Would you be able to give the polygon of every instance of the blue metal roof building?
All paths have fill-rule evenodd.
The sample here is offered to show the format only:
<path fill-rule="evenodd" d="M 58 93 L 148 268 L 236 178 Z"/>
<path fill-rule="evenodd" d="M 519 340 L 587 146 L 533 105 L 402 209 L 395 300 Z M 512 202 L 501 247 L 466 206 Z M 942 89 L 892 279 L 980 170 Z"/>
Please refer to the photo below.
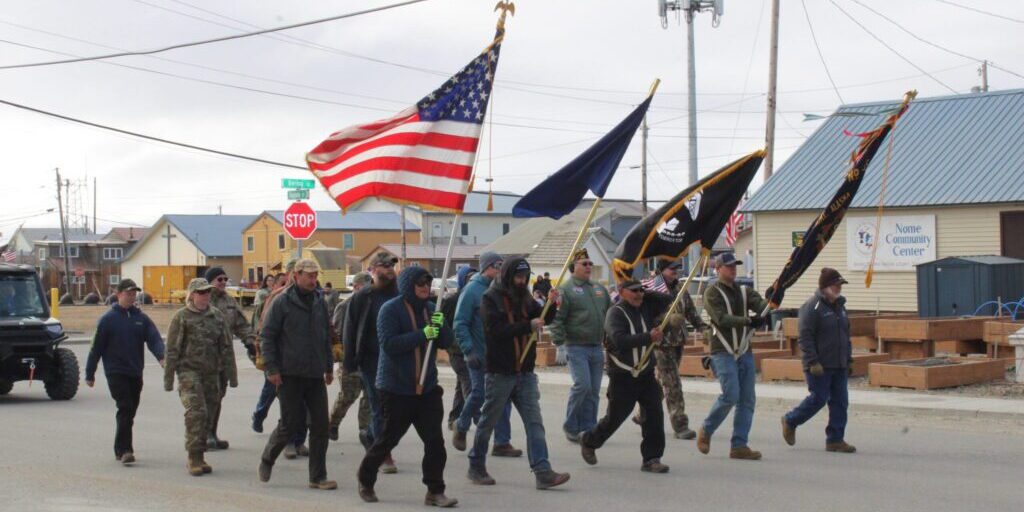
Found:
<path fill-rule="evenodd" d="M 920 99 L 912 102 L 908 111 L 898 123 L 892 135 L 895 139 L 884 202 L 886 207 L 987 204 L 1024 202 L 1024 89 Z M 884 115 L 852 117 L 829 117 L 751 198 L 742 209 L 748 213 L 822 209 L 839 186 L 849 166 L 850 155 L 862 139 L 844 134 L 844 130 L 855 133 L 872 130 L 884 120 Z M 852 208 L 870 208 L 878 205 L 888 144 L 888 139 L 869 166 Z M 879 113 L 899 106 L 899 101 L 843 105 L 836 113 Z"/>

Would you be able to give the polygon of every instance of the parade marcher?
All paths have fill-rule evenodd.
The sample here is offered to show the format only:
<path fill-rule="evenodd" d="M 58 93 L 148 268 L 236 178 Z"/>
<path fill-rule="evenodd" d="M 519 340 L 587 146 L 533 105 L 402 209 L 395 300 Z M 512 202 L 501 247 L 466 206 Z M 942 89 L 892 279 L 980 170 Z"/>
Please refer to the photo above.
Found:
<path fill-rule="evenodd" d="M 337 370 L 337 378 L 340 389 L 331 411 L 330 420 L 329 438 L 334 441 L 338 440 L 340 424 L 346 415 L 349 408 L 358 401 L 358 427 L 361 432 L 369 428 L 370 420 L 369 404 L 363 391 L 363 384 L 360 375 L 345 371 L 343 346 L 340 341 L 344 331 L 344 323 L 350 299 L 347 299 L 337 304 L 333 311 L 332 318 L 332 327 L 336 336 L 335 341 L 338 343 L 333 344 L 335 362 L 340 363 Z M 359 272 L 353 276 L 352 285 L 353 292 L 357 292 L 363 288 L 372 285 L 372 278 L 368 272 Z"/>
<path fill-rule="evenodd" d="M 223 313 L 211 305 L 211 291 L 213 287 L 205 278 L 195 278 L 190 281 L 185 307 L 176 312 L 171 321 L 168 331 L 166 362 L 164 370 L 164 390 L 173 391 L 174 378 L 177 374 L 179 395 L 185 410 L 185 447 L 188 454 L 187 469 L 192 476 L 199 476 L 212 471 L 203 454 L 209 449 L 209 432 L 221 394 L 220 387 L 223 377 L 231 387 L 238 387 L 237 370 L 229 331 Z"/>
<path fill-rule="evenodd" d="M 591 280 L 593 264 L 586 249 L 580 249 L 573 256 L 570 279 L 559 285 L 560 304 L 554 321 L 551 326 L 552 342 L 557 346 L 566 346 L 568 368 L 573 381 L 568 400 L 563 430 L 568 440 L 579 443 L 579 434 L 593 429 L 597 422 L 600 391 L 604 368 L 604 353 L 602 348 L 605 316 L 611 305 L 610 295 L 604 286 Z"/>
<path fill-rule="evenodd" d="M 679 367 L 687 332 L 685 322 L 689 322 L 698 331 L 706 327 L 698 314 L 693 301 L 688 291 L 683 291 L 683 296 L 679 305 L 669 315 L 668 327 L 665 332 L 663 341 L 655 345 L 654 352 L 657 376 L 662 386 L 666 405 L 675 438 L 690 440 L 695 438 L 696 434 L 689 426 L 689 419 L 685 411 L 685 403 L 679 371 Z M 682 265 L 679 260 L 666 261 L 660 259 L 657 266 L 659 274 L 645 284 L 646 290 L 668 294 L 674 298 L 679 292 L 680 285 L 678 272 Z M 643 421 L 643 408 L 633 420 L 640 425 Z"/>
<path fill-rule="evenodd" d="M 448 348 L 449 363 L 457 378 L 452 406 L 447 418 L 447 422 L 449 430 L 455 431 L 456 422 L 471 391 L 471 379 L 465 359 L 457 342 L 452 342 Z M 467 266 L 462 266 L 457 272 L 457 289 L 448 294 L 441 302 L 441 311 L 445 316 L 445 326 L 454 330 L 454 320 L 457 304 L 462 290 L 473 276 L 477 273 L 477 269 Z"/>
<path fill-rule="evenodd" d="M 841 294 L 843 284 L 848 283 L 836 269 L 826 267 L 821 270 L 818 291 L 802 305 L 799 311 L 799 341 L 806 380 L 810 394 L 799 405 L 782 417 L 782 430 L 785 441 L 792 447 L 796 441 L 796 429 L 809 420 L 827 404 L 829 416 L 826 432 L 826 450 L 830 452 L 855 453 L 855 447 L 845 442 L 845 429 L 847 421 L 848 397 L 848 377 L 852 367 L 852 350 L 849 321 L 845 307 L 846 299 Z"/>
<path fill-rule="evenodd" d="M 380 396 L 382 428 L 367 452 L 358 470 L 359 494 L 366 503 L 379 501 L 374 491 L 378 469 L 412 425 L 425 445 L 422 463 L 422 481 L 427 487 L 425 505 L 453 508 L 458 501 L 446 496 L 443 474 L 446 462 L 443 432 L 444 405 L 442 400 L 443 390 L 437 383 L 436 350 L 447 348 L 453 341 L 452 331 L 444 325 L 444 313 L 436 312 L 430 297 L 433 277 L 424 268 L 413 266 L 403 270 L 398 277 L 399 295 L 382 305 L 376 322 L 380 350 L 376 386 Z"/>
<path fill-rule="evenodd" d="M 452 439 L 453 447 L 459 451 L 465 451 L 467 434 L 471 424 L 479 421 L 482 407 L 485 401 L 486 383 L 486 366 L 488 346 L 486 341 L 484 321 L 480 307 L 484 294 L 499 275 L 503 259 L 499 254 L 489 251 L 484 253 L 479 257 L 480 271 L 461 292 L 456 308 L 454 324 L 456 338 L 465 359 L 470 375 L 471 389 L 456 424 Z M 523 452 L 510 444 L 511 428 L 510 423 L 511 403 L 507 403 L 500 418 L 494 427 L 495 439 L 492 455 L 504 457 L 519 457 Z"/>
<path fill-rule="evenodd" d="M 268 440 L 262 455 L 258 473 L 261 481 L 269 481 L 274 463 L 290 440 L 289 433 L 299 431 L 309 425 L 309 488 L 327 490 L 337 489 L 336 481 L 327 480 L 326 463 L 328 435 L 327 387 L 333 382 L 333 364 L 329 314 L 322 296 L 316 292 L 316 284 L 320 269 L 315 260 L 301 259 L 294 266 L 294 284 L 270 303 L 263 322 L 260 337 L 266 378 L 277 387 L 282 419 Z"/>
<path fill-rule="evenodd" d="M 753 420 L 755 404 L 755 365 L 749 342 L 749 333 L 768 324 L 768 317 L 760 315 L 769 305 L 754 289 L 735 283 L 737 265 L 742 264 L 732 253 L 723 253 L 715 259 L 715 268 L 718 280 L 706 289 L 703 296 L 703 302 L 710 319 L 710 327 L 706 335 L 710 344 L 712 369 L 720 384 L 722 393 L 713 405 L 698 434 L 697 445 L 700 453 L 709 454 L 711 437 L 735 406 L 730 455 L 732 459 L 759 460 L 762 454 L 749 448 L 748 437 Z"/>
<path fill-rule="evenodd" d="M 340 301 L 340 291 L 334 288 L 332 282 L 327 282 L 322 289 L 323 296 L 329 312 L 333 312 Z"/>
<path fill-rule="evenodd" d="M 228 329 L 232 334 L 240 339 L 250 357 L 254 358 L 256 353 L 255 339 L 250 322 L 246 319 L 237 301 L 226 293 L 226 289 L 229 279 L 222 267 L 211 267 L 206 273 L 205 278 L 212 287 L 210 304 L 222 313 Z M 222 374 L 221 379 L 220 395 L 217 402 L 215 410 L 210 412 L 211 417 L 208 449 L 226 449 L 230 446 L 228 441 L 220 439 L 217 433 L 222 403 L 227 390 L 226 382 L 227 376 Z"/>
<path fill-rule="evenodd" d="M 342 339 L 345 356 L 343 366 L 347 373 L 360 375 L 364 386 L 364 392 L 369 402 L 371 417 L 370 427 L 366 433 L 361 435 L 361 442 L 367 450 L 380 432 L 382 427 L 379 397 L 376 387 L 376 378 L 379 355 L 378 333 L 376 323 L 379 312 L 384 303 L 398 295 L 395 266 L 399 259 L 386 252 L 381 251 L 374 255 L 369 264 L 369 270 L 373 277 L 373 285 L 364 288 L 350 297 Z M 381 467 L 381 472 L 389 474 L 398 472 L 394 462 L 389 453 Z"/>
<path fill-rule="evenodd" d="M 515 405 L 525 427 L 529 463 L 535 477 L 535 488 L 544 490 L 564 484 L 571 476 L 567 473 L 558 473 L 553 470 L 549 460 L 540 404 L 540 394 L 537 376 L 534 372 L 536 356 L 536 344 L 532 344 L 522 358 L 532 332 L 540 332 L 546 322 L 554 317 L 555 311 L 550 309 L 545 319 L 541 318 L 542 308 L 532 298 L 528 288 L 530 267 L 524 258 L 507 259 L 502 265 L 499 277 L 484 295 L 480 308 L 483 319 L 487 346 L 485 400 L 475 434 L 473 446 L 469 454 L 470 466 L 467 477 L 476 485 L 494 485 L 495 481 L 486 470 L 486 456 L 491 434 L 509 402 Z M 558 290 L 550 291 L 552 300 L 557 300 Z"/>
<path fill-rule="evenodd" d="M 665 335 L 658 325 L 658 319 L 672 303 L 674 297 L 656 292 L 646 293 L 642 283 L 635 280 L 625 280 L 619 286 L 621 301 L 609 309 L 605 322 L 605 346 L 609 361 L 607 365 L 609 384 L 607 392 L 608 404 L 605 416 L 598 422 L 595 428 L 582 434 L 580 442 L 582 458 L 589 464 L 597 464 L 596 452 L 629 416 L 638 403 L 645 412 L 642 424 L 641 471 L 654 473 L 667 473 L 670 467 L 661 463 L 665 445 L 664 419 L 661 406 L 662 394 L 655 376 L 654 366 L 649 357 L 643 367 L 637 368 L 647 347 L 663 343 Z"/>
<path fill-rule="evenodd" d="M 116 429 L 114 445 L 115 458 L 126 466 L 135 462 L 132 431 L 135 416 L 139 407 L 143 383 L 144 351 L 146 347 L 160 363 L 164 364 L 165 346 L 158 330 L 150 318 L 135 306 L 137 292 L 142 290 L 130 279 L 124 279 L 117 286 L 117 300 L 99 320 L 87 360 L 85 372 L 85 382 L 90 387 L 95 386 L 95 375 L 99 361 L 103 360 L 103 368 L 110 393 L 116 404 Z"/>
<path fill-rule="evenodd" d="M 548 272 L 544 272 L 543 276 L 537 278 L 534 283 L 533 288 L 533 292 L 540 292 L 542 297 L 542 298 L 546 299 L 548 294 L 552 287 L 552 283 Z"/>

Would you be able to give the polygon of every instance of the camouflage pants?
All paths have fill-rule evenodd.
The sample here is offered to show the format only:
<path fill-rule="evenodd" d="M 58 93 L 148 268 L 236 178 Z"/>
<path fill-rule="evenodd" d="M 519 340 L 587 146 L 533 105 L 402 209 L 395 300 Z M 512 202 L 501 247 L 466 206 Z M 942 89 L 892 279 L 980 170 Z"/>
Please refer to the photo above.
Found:
<path fill-rule="evenodd" d="M 685 404 L 679 372 L 680 357 L 682 351 L 680 347 L 666 347 L 653 350 L 656 360 L 656 368 L 658 379 L 662 386 L 667 410 L 673 430 L 677 432 L 688 429 L 688 417 L 685 412 Z"/>
<path fill-rule="evenodd" d="M 178 371 L 178 385 L 179 395 L 185 410 L 184 414 L 185 432 L 185 447 L 188 452 L 201 452 L 206 451 L 206 442 L 212 417 L 210 413 L 215 412 L 220 399 L 220 376 L 216 374 L 206 374 L 190 371 Z"/>
<path fill-rule="evenodd" d="M 217 437 L 217 431 L 222 407 L 222 403 L 228 388 L 228 379 L 226 374 L 222 372 L 218 376 L 219 384 L 219 392 L 214 409 L 208 411 L 210 419 L 209 424 L 209 434 L 213 437 Z"/>
<path fill-rule="evenodd" d="M 351 375 L 339 368 L 336 373 L 340 388 L 333 406 L 330 416 L 330 425 L 333 429 L 338 427 L 346 415 L 348 410 L 358 399 L 359 403 L 358 416 L 358 426 L 361 431 L 369 428 L 370 420 L 370 410 L 366 397 L 362 396 L 363 386 L 362 379 L 357 375 Z"/>

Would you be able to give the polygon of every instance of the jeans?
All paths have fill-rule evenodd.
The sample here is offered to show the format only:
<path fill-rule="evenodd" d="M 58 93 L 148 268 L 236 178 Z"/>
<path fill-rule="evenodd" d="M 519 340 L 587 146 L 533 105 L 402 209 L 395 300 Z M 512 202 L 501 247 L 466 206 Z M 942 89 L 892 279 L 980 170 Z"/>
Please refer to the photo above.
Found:
<path fill-rule="evenodd" d="M 452 369 L 457 374 L 457 380 L 453 397 L 452 407 L 447 418 L 449 422 L 454 422 L 458 420 L 465 403 L 472 389 L 471 380 L 467 364 L 462 354 L 457 352 L 449 352 L 449 363 Z"/>
<path fill-rule="evenodd" d="M 483 368 L 479 369 L 468 368 L 471 381 L 471 391 L 457 422 L 457 430 L 462 433 L 468 432 L 471 422 L 476 422 L 479 429 L 479 421 L 481 414 L 481 409 L 485 403 L 486 383 L 486 373 Z M 494 427 L 495 445 L 500 446 L 510 444 L 511 429 L 510 418 L 512 406 L 511 402 L 507 402 L 497 423 Z"/>
<path fill-rule="evenodd" d="M 600 392 L 604 368 L 604 351 L 601 345 L 567 345 L 567 358 L 568 366 L 573 382 L 568 399 L 565 422 L 562 428 L 567 433 L 575 434 L 592 430 L 597 422 Z"/>
<path fill-rule="evenodd" d="M 106 377 L 110 393 L 116 404 L 116 429 L 114 445 L 115 456 L 119 458 L 126 452 L 134 452 L 133 445 L 133 436 L 132 432 L 135 416 L 139 407 L 143 382 L 143 378 L 121 374 L 108 374 Z"/>
<path fill-rule="evenodd" d="M 369 404 L 371 415 L 371 419 L 369 428 L 367 432 L 368 438 L 372 442 L 382 430 L 381 407 L 380 397 L 375 386 L 376 376 L 376 364 L 365 364 L 360 367 L 365 395 Z"/>
<path fill-rule="evenodd" d="M 412 425 L 424 444 L 424 452 L 422 462 L 423 482 L 431 494 L 442 494 L 445 490 L 443 475 L 447 457 L 442 430 L 442 424 L 444 416 L 443 391 L 439 386 L 426 395 L 401 395 L 384 391 L 380 392 L 381 413 L 383 420 L 381 433 L 366 453 L 358 469 L 358 479 L 361 484 L 372 489 L 377 479 L 379 467 Z"/>
<path fill-rule="evenodd" d="M 545 433 L 539 401 L 540 397 L 537 375 L 531 372 L 514 375 L 490 373 L 486 373 L 486 395 L 480 419 L 475 433 L 473 446 L 469 453 L 470 464 L 472 468 L 485 469 L 487 450 L 492 432 L 504 412 L 506 405 L 510 402 L 514 404 L 523 422 L 526 434 L 528 459 L 532 472 L 551 471 L 545 437 Z"/>
<path fill-rule="evenodd" d="M 755 408 L 755 366 L 752 353 L 748 352 L 737 359 L 725 352 L 712 353 L 712 367 L 722 389 L 722 393 L 713 405 L 702 426 L 709 436 L 713 434 L 735 406 L 736 410 L 733 419 L 733 433 L 730 444 L 734 448 L 747 446 Z"/>
<path fill-rule="evenodd" d="M 261 425 L 268 415 L 270 408 L 277 397 L 277 390 L 275 386 L 265 379 L 253 416 Z M 295 446 L 299 446 L 305 443 L 308 429 L 304 426 L 302 429 L 296 432 L 291 436 L 290 443 Z"/>
<path fill-rule="evenodd" d="M 847 383 L 848 379 L 847 369 L 826 369 L 823 376 L 817 377 L 805 371 L 805 375 L 810 395 L 784 417 L 789 426 L 796 428 L 809 420 L 827 404 L 829 413 L 828 423 L 826 429 L 826 443 L 838 443 L 844 441 L 845 429 L 847 423 L 848 395 Z"/>
<path fill-rule="evenodd" d="M 642 431 L 641 452 L 643 462 L 660 459 L 664 453 L 665 446 L 664 413 L 661 406 L 662 394 L 660 386 L 654 375 L 654 371 L 648 371 L 635 378 L 626 373 L 614 373 L 609 376 L 609 384 L 607 392 L 608 403 L 606 414 L 597 424 L 595 428 L 584 433 L 581 439 L 581 445 L 595 449 L 600 448 L 632 413 L 638 403 L 644 411 L 644 420 L 641 426 Z"/>
<path fill-rule="evenodd" d="M 328 415 L 327 388 L 322 378 L 310 378 L 287 376 L 282 376 L 283 382 L 278 391 L 282 418 L 270 437 L 262 455 L 262 461 L 272 465 L 291 439 L 289 432 L 295 432 L 305 428 L 308 421 L 309 435 L 309 482 L 320 482 L 327 478 L 326 465 L 326 455 L 328 444 Z"/>

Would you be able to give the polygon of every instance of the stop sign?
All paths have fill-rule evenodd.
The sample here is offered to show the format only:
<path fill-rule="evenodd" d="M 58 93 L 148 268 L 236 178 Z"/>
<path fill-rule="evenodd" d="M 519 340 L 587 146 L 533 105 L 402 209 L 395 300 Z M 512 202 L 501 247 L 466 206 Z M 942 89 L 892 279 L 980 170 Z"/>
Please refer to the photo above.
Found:
<path fill-rule="evenodd" d="M 306 202 L 293 202 L 284 213 L 284 221 L 283 226 L 286 232 L 295 240 L 304 240 L 309 238 L 316 229 L 317 224 L 316 213 Z"/>

